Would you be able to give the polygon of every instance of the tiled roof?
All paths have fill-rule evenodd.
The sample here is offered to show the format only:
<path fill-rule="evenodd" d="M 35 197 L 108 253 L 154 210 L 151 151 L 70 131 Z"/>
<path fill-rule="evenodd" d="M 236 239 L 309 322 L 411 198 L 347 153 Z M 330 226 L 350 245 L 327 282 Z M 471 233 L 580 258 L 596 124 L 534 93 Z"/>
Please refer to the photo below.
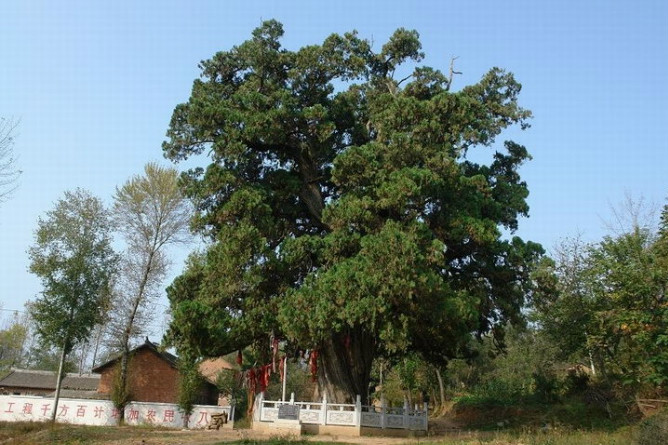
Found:
<path fill-rule="evenodd" d="M 176 368 L 177 364 L 177 357 L 165 351 L 162 351 L 158 349 L 157 345 L 151 342 L 146 337 L 145 343 L 133 349 L 130 353 L 134 353 L 143 349 L 147 349 L 151 351 L 160 357 L 164 360 L 174 368 Z M 121 358 L 120 354 L 112 359 L 92 369 L 93 373 L 101 373 L 102 369 L 103 369 L 116 363 Z"/>
<path fill-rule="evenodd" d="M 57 373 L 52 371 L 12 369 L 9 374 L 0 381 L 0 387 L 10 387 L 34 389 L 55 389 L 56 385 Z M 81 390 L 93 391 L 97 390 L 100 376 L 93 374 L 86 374 L 68 373 L 64 378 L 62 384 L 62 389 Z"/>
<path fill-rule="evenodd" d="M 110 398 L 108 394 L 101 394 L 96 391 L 86 390 L 75 390 L 65 389 L 60 391 L 60 398 L 82 399 L 105 400 Z M 55 397 L 55 391 L 45 396 L 47 397 Z"/>

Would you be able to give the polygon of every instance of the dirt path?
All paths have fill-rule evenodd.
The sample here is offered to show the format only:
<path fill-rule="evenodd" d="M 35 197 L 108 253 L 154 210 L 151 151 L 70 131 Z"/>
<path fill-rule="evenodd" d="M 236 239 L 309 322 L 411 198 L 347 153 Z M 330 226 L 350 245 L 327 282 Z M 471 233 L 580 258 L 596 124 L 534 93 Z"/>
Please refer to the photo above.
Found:
<path fill-rule="evenodd" d="M 144 434 L 140 434 L 135 437 L 103 442 L 99 445 L 210 445 L 223 442 L 231 442 L 243 440 L 266 440 L 277 437 L 276 435 L 249 430 L 220 429 L 222 430 L 186 431 L 148 431 Z M 423 442 L 428 438 L 422 437 L 418 438 L 372 437 L 359 437 L 320 435 L 314 436 L 307 435 L 300 438 L 307 441 L 357 444 L 364 445 L 390 445 L 413 444 Z M 429 434 L 429 441 L 436 440 L 438 436 Z"/>

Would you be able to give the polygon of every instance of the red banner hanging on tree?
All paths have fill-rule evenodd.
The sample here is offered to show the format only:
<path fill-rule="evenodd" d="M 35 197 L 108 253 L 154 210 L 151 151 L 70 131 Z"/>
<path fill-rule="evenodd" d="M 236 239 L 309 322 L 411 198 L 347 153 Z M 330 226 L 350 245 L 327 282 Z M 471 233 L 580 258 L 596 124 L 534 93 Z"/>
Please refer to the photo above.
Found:
<path fill-rule="evenodd" d="M 310 354 L 310 365 L 311 375 L 312 381 L 316 382 L 318 368 L 317 361 L 318 355 L 318 351 L 316 350 L 312 350 Z"/>

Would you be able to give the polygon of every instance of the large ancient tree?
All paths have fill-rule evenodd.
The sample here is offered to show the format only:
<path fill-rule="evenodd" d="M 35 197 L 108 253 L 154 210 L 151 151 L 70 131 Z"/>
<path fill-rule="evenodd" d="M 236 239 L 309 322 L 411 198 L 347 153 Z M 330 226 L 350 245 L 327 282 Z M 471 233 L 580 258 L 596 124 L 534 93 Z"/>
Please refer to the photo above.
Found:
<path fill-rule="evenodd" d="M 520 87 L 511 74 L 494 67 L 476 84 L 451 92 L 452 76 L 418 64 L 423 56 L 417 32 L 398 29 L 378 53 L 354 33 L 330 36 L 322 43 L 291 51 L 281 48 L 282 25 L 270 20 L 254 31 L 250 40 L 201 62 L 202 76 L 194 82 L 190 100 L 175 107 L 163 153 L 174 162 L 205 153 L 211 163 L 204 169 L 192 169 L 184 176 L 186 192 L 197 204 L 196 229 L 212 240 L 207 252 L 192 257 L 188 267 L 168 290 L 174 318 L 170 333 L 173 343 L 192 356 L 214 356 L 255 344 L 266 350 L 270 334 L 288 340 L 290 344 L 318 350 L 320 388 L 334 401 L 366 394 L 373 357 L 415 350 L 433 362 L 443 362 L 457 354 L 472 334 L 488 332 L 508 320 L 518 317 L 526 292 L 528 272 L 541 247 L 518 238 L 502 239 L 501 230 L 515 231 L 520 215 L 526 215 L 528 189 L 516 170 L 529 156 L 525 148 L 511 141 L 496 145 L 495 138 L 509 126 L 526 127 L 530 112 L 517 105 Z M 493 147 L 487 163 L 472 162 L 469 152 Z"/>

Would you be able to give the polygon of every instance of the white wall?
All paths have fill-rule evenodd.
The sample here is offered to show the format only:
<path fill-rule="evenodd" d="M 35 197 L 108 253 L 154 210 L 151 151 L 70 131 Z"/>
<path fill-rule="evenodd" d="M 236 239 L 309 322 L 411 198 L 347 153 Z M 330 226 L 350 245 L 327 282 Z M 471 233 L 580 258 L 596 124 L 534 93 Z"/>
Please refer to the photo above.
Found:
<path fill-rule="evenodd" d="M 116 425 L 118 421 L 118 414 L 111 401 L 61 398 L 58 404 L 56 420 L 60 422 L 89 425 Z M 50 419 L 53 406 L 53 398 L 47 398 L 35 396 L 0 396 L 0 421 L 42 421 Z"/>
<path fill-rule="evenodd" d="M 113 426 L 118 424 L 119 416 L 111 401 L 101 400 L 73 399 L 61 398 L 58 404 L 56 421 L 66 423 L 88 425 Z M 176 404 L 132 402 L 125 407 L 125 423 L 131 425 L 149 424 L 174 428 L 185 428 L 185 417 Z M 34 396 L 0 396 L 0 421 L 44 421 L 50 419 L 53 405 L 53 398 L 46 398 Z M 188 428 L 194 429 L 207 427 L 211 419 L 211 415 L 226 412 L 231 415 L 231 407 L 195 405 L 188 423 Z"/>

